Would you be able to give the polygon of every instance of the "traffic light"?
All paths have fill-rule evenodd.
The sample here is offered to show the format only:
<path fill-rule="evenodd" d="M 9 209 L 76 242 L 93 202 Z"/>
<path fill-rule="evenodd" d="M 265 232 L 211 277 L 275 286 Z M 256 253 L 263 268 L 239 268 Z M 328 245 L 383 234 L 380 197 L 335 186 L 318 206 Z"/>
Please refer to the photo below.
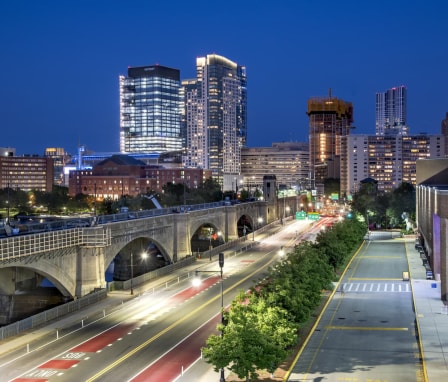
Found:
<path fill-rule="evenodd" d="M 222 269 L 224 265 L 224 253 L 220 252 L 222 253 L 219 253 L 219 265 Z"/>

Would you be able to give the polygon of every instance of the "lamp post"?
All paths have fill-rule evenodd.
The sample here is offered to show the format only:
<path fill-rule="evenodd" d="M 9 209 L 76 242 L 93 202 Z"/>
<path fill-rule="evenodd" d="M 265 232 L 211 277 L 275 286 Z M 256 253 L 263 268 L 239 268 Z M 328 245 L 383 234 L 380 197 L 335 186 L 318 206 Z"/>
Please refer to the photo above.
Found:
<path fill-rule="evenodd" d="M 224 324 L 224 311 L 223 290 L 223 275 L 224 257 L 224 253 L 220 252 L 222 253 L 219 253 L 219 261 L 218 259 L 220 270 L 221 286 L 220 290 L 221 296 L 221 324 Z M 204 271 L 196 270 L 195 272 L 195 276 L 196 276 L 193 282 L 197 286 L 200 282 L 199 278 L 197 277 L 198 273 L 216 273 L 216 271 Z M 221 368 L 220 373 L 220 382 L 225 382 L 224 369 L 225 368 Z M 221 335 L 223 338 L 223 332 L 222 330 Z"/>
<path fill-rule="evenodd" d="M 255 241 L 255 230 L 260 226 L 263 221 L 262 217 L 258 217 L 256 223 L 256 225 L 254 222 L 253 233 L 253 241 Z"/>
<path fill-rule="evenodd" d="M 6 200 L 7 206 L 7 223 L 9 226 L 10 222 L 10 186 L 8 182 L 7 187 L 7 202 Z"/>
<path fill-rule="evenodd" d="M 133 287 L 133 253 L 131 250 L 131 279 L 130 292 L 132 296 L 134 294 Z"/>

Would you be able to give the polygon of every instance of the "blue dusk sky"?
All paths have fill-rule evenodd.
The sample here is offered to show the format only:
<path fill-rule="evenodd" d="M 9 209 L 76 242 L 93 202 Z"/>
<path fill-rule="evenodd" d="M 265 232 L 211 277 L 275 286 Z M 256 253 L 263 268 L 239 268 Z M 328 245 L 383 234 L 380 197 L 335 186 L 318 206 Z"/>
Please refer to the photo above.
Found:
<path fill-rule="evenodd" d="M 0 3 L 0 70 L 2 78 L 0 89 L 0 147 L 15 147 L 18 154 L 43 154 L 46 147 L 62 147 L 74 155 L 79 143 L 96 152 L 119 151 L 119 75 L 126 75 L 128 66 L 161 65 L 179 69 L 182 79 L 195 78 L 196 57 L 216 53 L 247 67 L 248 85 L 248 147 L 271 146 L 272 142 L 308 140 L 307 100 L 311 97 L 326 97 L 330 88 L 333 96 L 354 103 L 354 133 L 375 134 L 375 93 L 404 84 L 408 91 L 408 123 L 412 134 L 420 133 L 439 134 L 441 123 L 448 111 L 448 0 L 382 0 L 372 1 L 250 0 L 207 1 L 97 0 L 11 0 Z"/>

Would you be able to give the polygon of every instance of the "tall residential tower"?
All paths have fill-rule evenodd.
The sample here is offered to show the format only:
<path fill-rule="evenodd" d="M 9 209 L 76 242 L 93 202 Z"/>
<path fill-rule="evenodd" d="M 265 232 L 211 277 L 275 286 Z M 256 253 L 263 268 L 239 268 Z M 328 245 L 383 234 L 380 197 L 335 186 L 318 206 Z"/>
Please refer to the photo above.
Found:
<path fill-rule="evenodd" d="M 222 184 L 224 190 L 231 190 L 235 177 L 241 173 L 241 148 L 246 145 L 247 133 L 247 107 L 246 68 L 222 56 L 212 54 L 196 59 L 197 79 L 182 81 L 185 106 L 184 121 L 185 125 L 187 150 L 184 157 L 184 165 L 188 167 L 199 167 L 212 170 L 212 177 Z"/>
<path fill-rule="evenodd" d="M 180 70 L 157 65 L 156 66 L 132 67 L 128 68 L 128 76 L 119 76 L 120 90 L 120 151 L 124 153 L 159 153 L 182 150 L 181 123 L 181 112 L 182 104 L 180 92 Z"/>
<path fill-rule="evenodd" d="M 376 93 L 376 135 L 407 135 L 409 131 L 407 124 L 406 112 L 407 90 L 405 86 L 398 86 L 381 93 Z"/>

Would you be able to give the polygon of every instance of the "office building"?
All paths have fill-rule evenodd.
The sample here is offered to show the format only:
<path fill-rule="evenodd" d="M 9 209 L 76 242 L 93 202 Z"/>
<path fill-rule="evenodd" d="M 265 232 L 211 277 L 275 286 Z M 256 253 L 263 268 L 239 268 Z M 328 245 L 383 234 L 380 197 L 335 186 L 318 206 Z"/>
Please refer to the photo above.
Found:
<path fill-rule="evenodd" d="M 311 188 L 316 190 L 320 194 L 324 192 L 323 187 L 324 179 L 329 178 L 340 179 L 340 167 L 341 143 L 342 138 L 350 134 L 350 129 L 353 128 L 353 107 L 351 102 L 347 102 L 331 96 L 331 91 L 328 97 L 313 97 L 308 100 L 308 107 L 307 114 L 309 117 L 309 146 L 311 181 Z"/>
<path fill-rule="evenodd" d="M 246 145 L 247 129 L 246 68 L 222 56 L 212 54 L 196 59 L 197 79 L 182 81 L 183 88 L 185 111 L 184 119 L 186 135 L 186 150 L 183 160 L 185 167 L 197 167 L 211 170 L 213 176 L 222 186 L 224 191 L 232 189 L 232 183 L 235 177 L 240 175 L 241 169 L 241 148 Z"/>
<path fill-rule="evenodd" d="M 309 183 L 310 179 L 309 170 L 309 147 L 308 143 L 300 142 L 279 142 L 272 144 L 272 147 L 258 147 L 250 148 L 246 147 L 241 150 L 241 177 L 235 179 L 235 184 L 240 189 L 243 187 L 248 190 L 250 195 L 256 189 L 262 190 L 264 176 L 275 176 L 277 185 L 282 188 L 289 189 L 294 189 L 298 191 L 309 189 Z"/>
<path fill-rule="evenodd" d="M 0 188 L 6 188 L 19 189 L 23 191 L 34 191 L 51 192 L 53 189 L 53 180 L 54 168 L 52 158 L 42 157 L 35 155 L 16 156 L 8 155 L 9 156 L 0 155 Z"/>
<path fill-rule="evenodd" d="M 349 197 L 359 190 L 360 182 L 367 177 L 376 180 L 378 190 L 384 192 L 391 192 L 404 182 L 416 185 L 416 163 L 419 159 L 440 158 L 445 157 L 445 137 L 441 135 L 434 135 L 421 134 L 417 135 L 351 135 L 344 138 L 342 142 L 341 169 L 341 195 Z"/>
<path fill-rule="evenodd" d="M 57 185 L 64 185 L 65 183 L 64 170 L 64 166 L 70 162 L 71 156 L 62 148 L 45 148 L 45 157 L 53 158 L 54 170 L 54 183 Z"/>
<path fill-rule="evenodd" d="M 409 131 L 407 124 L 406 114 L 407 90 L 405 86 L 398 86 L 400 87 L 395 87 L 384 92 L 376 94 L 376 135 L 407 135 Z"/>
<path fill-rule="evenodd" d="M 181 112 L 182 104 L 180 92 L 180 70 L 156 65 L 155 66 L 135 67 L 129 67 L 127 77 L 119 76 L 120 92 L 120 152 L 125 153 L 158 153 L 182 150 L 181 123 Z"/>

